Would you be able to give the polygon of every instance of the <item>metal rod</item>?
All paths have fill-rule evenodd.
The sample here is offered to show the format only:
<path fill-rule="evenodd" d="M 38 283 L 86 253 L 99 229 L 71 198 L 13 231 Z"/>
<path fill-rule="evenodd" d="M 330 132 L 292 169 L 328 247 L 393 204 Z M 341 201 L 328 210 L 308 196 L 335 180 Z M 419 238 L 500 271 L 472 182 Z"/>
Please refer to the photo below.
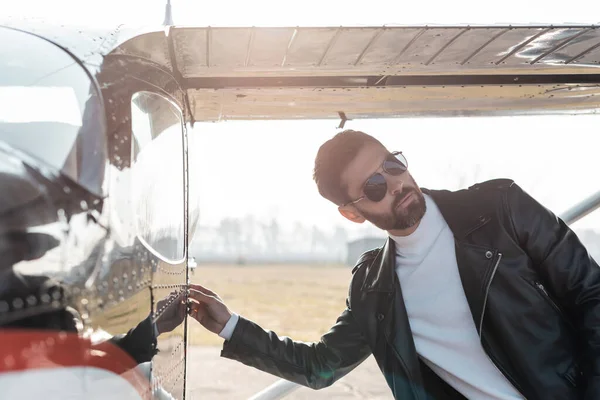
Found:
<path fill-rule="evenodd" d="M 429 65 L 446 49 L 453 43 L 461 36 L 465 33 L 471 29 L 469 28 L 465 28 L 467 29 L 462 30 L 451 39 L 437 52 L 428 60 L 425 63 L 425 65 Z"/>
<path fill-rule="evenodd" d="M 532 65 L 547 56 L 560 49 L 573 40 L 579 37 L 589 31 L 591 29 L 585 29 L 580 32 L 566 39 L 554 47 L 539 56 L 529 63 Z"/>
<path fill-rule="evenodd" d="M 367 45 L 360 54 L 356 60 L 353 65 L 356 66 L 363 58 L 367 52 L 368 50 L 384 32 L 386 28 L 381 28 L 383 29 L 380 29 L 373 35 L 371 39 Z"/>
<path fill-rule="evenodd" d="M 291 48 L 293 43 L 299 32 L 298 28 L 295 28 L 293 32 L 287 46 L 285 54 L 281 64 L 282 68 L 285 64 L 286 63 L 290 48 Z"/>
<path fill-rule="evenodd" d="M 566 224 L 570 225 L 576 222 L 600 207 L 600 190 L 594 194 L 590 196 L 561 214 L 560 217 Z"/>
<path fill-rule="evenodd" d="M 501 31 L 497 34 L 495 35 L 487 41 L 481 46 L 472 53 L 465 59 L 462 61 L 460 65 L 463 65 L 470 61 L 473 57 L 483 50 L 486 47 L 505 33 L 511 30 L 512 29 L 508 28 Z"/>
<path fill-rule="evenodd" d="M 388 77 L 388 75 L 383 75 L 382 77 L 377 80 L 373 86 L 377 86 L 378 85 Z"/>
<path fill-rule="evenodd" d="M 516 47 L 511 51 L 507 54 L 497 61 L 496 60 L 495 65 L 498 65 L 506 59 L 508 58 L 517 52 L 530 43 L 551 30 L 555 28 L 551 27 L 543 30 L 539 32 L 535 35 L 521 44 Z"/>
<path fill-rule="evenodd" d="M 250 27 L 250 35 L 247 46 L 246 59 L 245 57 L 244 67 L 247 67 L 248 65 L 251 54 L 253 44 L 255 36 L 255 30 L 253 26 L 251 29 Z"/>

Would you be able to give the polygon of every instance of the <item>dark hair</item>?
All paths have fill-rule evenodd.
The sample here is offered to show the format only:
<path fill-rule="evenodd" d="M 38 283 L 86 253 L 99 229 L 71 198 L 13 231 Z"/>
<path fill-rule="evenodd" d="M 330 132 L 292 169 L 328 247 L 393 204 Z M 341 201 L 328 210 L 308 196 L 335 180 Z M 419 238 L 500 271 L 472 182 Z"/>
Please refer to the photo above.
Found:
<path fill-rule="evenodd" d="M 351 200 L 348 195 L 346 186 L 341 181 L 341 174 L 348 165 L 365 145 L 370 143 L 382 145 L 380 141 L 362 131 L 346 130 L 337 134 L 332 138 L 322 144 L 317 153 L 315 160 L 313 178 L 317 185 L 319 193 L 325 198 L 339 206 Z"/>

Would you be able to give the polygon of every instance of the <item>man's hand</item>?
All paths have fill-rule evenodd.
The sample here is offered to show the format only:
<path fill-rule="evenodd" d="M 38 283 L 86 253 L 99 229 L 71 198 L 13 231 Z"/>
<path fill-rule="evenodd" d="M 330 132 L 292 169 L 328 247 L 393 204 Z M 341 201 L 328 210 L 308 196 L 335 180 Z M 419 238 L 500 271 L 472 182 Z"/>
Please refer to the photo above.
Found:
<path fill-rule="evenodd" d="M 158 330 L 158 334 L 169 332 L 173 330 L 182 323 L 186 315 L 185 292 L 172 292 L 169 296 L 159 301 L 158 302 L 156 308 L 158 316 L 155 322 Z"/>
<path fill-rule="evenodd" d="M 231 317 L 232 313 L 222 301 L 218 295 L 210 290 L 196 284 L 190 284 L 189 298 L 191 302 L 189 314 L 208 330 L 214 333 L 219 334 L 223 329 Z"/>

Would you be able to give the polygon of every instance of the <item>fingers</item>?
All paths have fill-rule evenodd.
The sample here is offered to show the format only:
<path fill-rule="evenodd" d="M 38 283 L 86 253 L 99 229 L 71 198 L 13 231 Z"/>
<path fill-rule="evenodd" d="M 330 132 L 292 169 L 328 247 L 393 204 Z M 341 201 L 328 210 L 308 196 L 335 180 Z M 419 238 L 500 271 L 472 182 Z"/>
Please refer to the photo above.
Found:
<path fill-rule="evenodd" d="M 214 333 L 218 334 L 223 328 L 222 324 L 219 323 L 208 313 L 204 304 L 191 303 L 189 315 L 196 320 L 203 326 L 208 330 Z"/>
<path fill-rule="evenodd" d="M 188 314 L 198 321 L 200 321 L 199 317 L 199 313 L 201 308 L 201 305 L 198 303 L 193 302 L 191 303 L 190 304 L 190 309 Z"/>
<path fill-rule="evenodd" d="M 219 297 L 216 293 L 198 284 L 190 284 L 189 287 L 194 290 L 201 292 L 210 296 Z"/>
<path fill-rule="evenodd" d="M 189 299 L 193 300 L 200 303 L 210 304 L 214 304 L 221 301 L 214 296 L 214 295 L 204 293 L 195 289 L 190 289 L 189 292 Z"/>

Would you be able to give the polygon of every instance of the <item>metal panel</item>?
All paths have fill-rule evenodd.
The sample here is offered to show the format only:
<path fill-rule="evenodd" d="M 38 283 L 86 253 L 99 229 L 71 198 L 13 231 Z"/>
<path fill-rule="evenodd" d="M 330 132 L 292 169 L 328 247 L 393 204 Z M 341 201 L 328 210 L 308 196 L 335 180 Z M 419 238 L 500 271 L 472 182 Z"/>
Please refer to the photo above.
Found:
<path fill-rule="evenodd" d="M 332 45 L 327 54 L 323 60 L 322 65 L 338 66 L 349 65 L 354 65 L 361 55 L 373 37 L 377 33 L 377 29 L 356 29 L 350 30 L 342 29 L 336 41 Z"/>
<path fill-rule="evenodd" d="M 595 66 L 600 62 L 600 56 L 596 50 L 600 45 L 600 28 L 581 26 L 548 26 L 409 27 L 237 28 L 172 28 L 174 57 L 184 77 L 211 76 L 215 77 L 238 76 L 254 77 L 271 76 L 316 76 L 380 75 L 381 82 L 385 82 L 385 76 L 412 74 L 446 75 L 451 74 L 535 74 L 540 72 L 561 74 L 570 73 L 596 73 Z M 116 52 L 137 55 L 146 58 L 150 56 L 158 63 L 169 67 L 167 53 L 160 43 L 142 35 L 119 48 Z M 155 39 L 164 33 L 155 32 Z"/>
<path fill-rule="evenodd" d="M 544 57 L 540 62 L 547 63 L 567 63 L 574 59 L 578 59 L 581 54 L 592 47 L 600 41 L 600 37 L 597 29 L 590 29 L 588 30 L 581 30 L 582 34 L 574 38 L 567 43 L 565 45 Z"/>
<path fill-rule="evenodd" d="M 574 60 L 573 64 L 584 65 L 582 64 L 591 65 L 589 64 L 596 65 L 600 65 L 600 37 L 599 42 L 595 45 L 593 47 L 590 51 L 586 53 L 575 61 Z"/>
<path fill-rule="evenodd" d="M 288 51 L 285 65 L 290 67 L 305 66 L 316 66 L 321 59 L 328 45 L 336 34 L 336 30 L 328 28 L 299 28 L 295 38 Z"/>
<path fill-rule="evenodd" d="M 464 60 L 468 64 L 478 54 L 488 46 L 493 44 L 493 40 L 499 38 L 501 33 L 506 31 L 506 29 L 469 29 L 446 48 L 443 53 L 439 54 L 431 64 L 462 64 Z"/>
<path fill-rule="evenodd" d="M 469 61 L 469 65 L 476 65 L 487 66 L 496 62 L 509 54 L 514 50 L 531 39 L 536 35 L 541 33 L 546 29 L 542 28 L 523 28 L 517 29 L 511 28 L 505 33 L 501 35 L 498 39 L 491 43 L 483 49 Z"/>
<path fill-rule="evenodd" d="M 538 114 L 563 112 L 576 113 L 596 113 L 600 105 L 600 85 L 548 84 L 534 85 L 520 85 L 425 86 L 390 87 L 385 89 L 361 87 L 350 89 L 322 88 L 254 88 L 210 90 L 188 90 L 195 106 L 193 113 L 197 120 L 256 119 L 338 118 L 338 112 L 343 111 L 349 119 L 415 116 L 492 115 Z"/>
<path fill-rule="evenodd" d="M 207 29 L 172 29 L 172 39 L 174 43 L 175 54 L 177 66 L 183 77 L 193 76 L 198 74 L 198 69 L 207 65 L 207 56 L 206 52 L 207 36 Z"/>
<path fill-rule="evenodd" d="M 170 332 L 159 336 L 157 346 L 159 351 L 152 359 L 154 389 L 167 392 L 175 399 L 183 399 L 185 368 L 185 325 L 181 324 Z M 154 318 L 158 318 L 166 310 L 166 306 L 160 303 L 170 301 L 170 296 L 177 294 L 182 295 L 187 289 L 186 262 L 178 265 L 169 264 L 154 258 L 151 262 L 153 271 L 152 282 L 152 290 L 155 301 L 153 313 Z"/>
<path fill-rule="evenodd" d="M 584 32 L 584 29 L 578 28 L 567 28 L 563 29 L 551 29 L 545 32 L 521 48 L 509 57 L 502 61 L 504 65 L 517 65 L 525 63 L 533 63 L 544 60 L 544 57 L 549 56 L 563 45 L 568 43 L 569 40 L 575 39 L 577 35 Z"/>
<path fill-rule="evenodd" d="M 159 31 L 138 36 L 124 43 L 115 50 L 112 54 L 126 55 L 144 58 L 152 61 L 171 69 L 171 65 L 168 47 L 167 39 L 163 31 Z"/>
<path fill-rule="evenodd" d="M 405 46 L 410 42 L 421 29 L 405 29 L 401 30 L 397 29 L 390 29 L 386 28 L 382 34 L 377 40 L 369 49 L 365 54 L 362 60 L 359 64 L 362 65 L 383 64 L 392 63 Z"/>
<path fill-rule="evenodd" d="M 210 67 L 226 67 L 233 68 L 242 67 L 245 65 L 248 49 L 248 44 L 251 38 L 252 28 L 211 28 L 208 42 Z"/>
<path fill-rule="evenodd" d="M 289 42 L 294 32 L 295 28 L 265 28 L 263 29 L 256 29 L 254 33 L 254 41 L 248 57 L 248 66 L 261 66 L 268 67 L 281 66 L 286 54 Z"/>
<path fill-rule="evenodd" d="M 397 60 L 399 64 L 424 64 L 441 50 L 455 37 L 465 29 L 453 28 L 448 29 L 442 28 L 429 28 L 421 35 L 420 35 L 404 53 L 400 60 Z"/>

